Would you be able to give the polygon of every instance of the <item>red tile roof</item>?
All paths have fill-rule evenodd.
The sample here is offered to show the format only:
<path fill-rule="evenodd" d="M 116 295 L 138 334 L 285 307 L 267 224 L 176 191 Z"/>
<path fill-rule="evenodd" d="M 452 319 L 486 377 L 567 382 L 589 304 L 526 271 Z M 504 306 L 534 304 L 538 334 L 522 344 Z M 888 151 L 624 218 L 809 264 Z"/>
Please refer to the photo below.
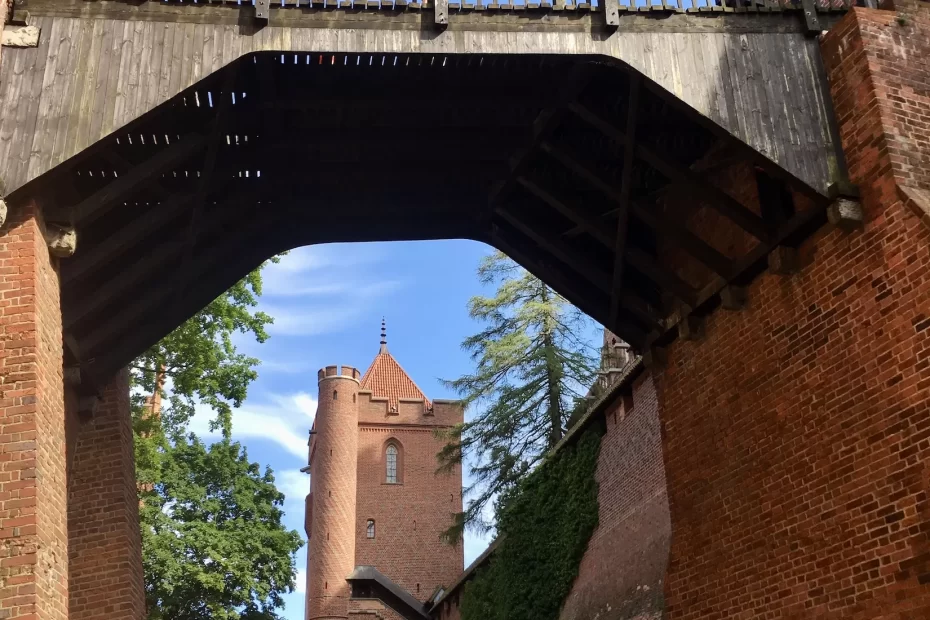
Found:
<path fill-rule="evenodd" d="M 422 399 L 430 404 L 425 395 L 388 351 L 384 345 L 362 378 L 361 383 L 361 390 L 370 390 L 374 397 L 381 397 L 388 398 L 390 407 L 397 407 L 399 399 Z"/>

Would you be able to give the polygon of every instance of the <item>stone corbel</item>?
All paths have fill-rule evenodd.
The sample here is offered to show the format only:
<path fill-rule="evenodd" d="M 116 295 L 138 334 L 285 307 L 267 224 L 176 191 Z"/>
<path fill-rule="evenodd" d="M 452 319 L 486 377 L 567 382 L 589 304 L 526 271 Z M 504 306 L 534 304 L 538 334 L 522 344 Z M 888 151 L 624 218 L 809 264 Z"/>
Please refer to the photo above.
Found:
<path fill-rule="evenodd" d="M 76 250 L 77 240 L 76 230 L 72 227 L 53 224 L 48 224 L 46 227 L 45 238 L 51 254 L 59 258 L 66 258 L 72 256 Z"/>
<path fill-rule="evenodd" d="M 39 42 L 40 29 L 36 26 L 9 24 L 3 27 L 0 43 L 3 46 L 20 48 L 37 47 Z"/>

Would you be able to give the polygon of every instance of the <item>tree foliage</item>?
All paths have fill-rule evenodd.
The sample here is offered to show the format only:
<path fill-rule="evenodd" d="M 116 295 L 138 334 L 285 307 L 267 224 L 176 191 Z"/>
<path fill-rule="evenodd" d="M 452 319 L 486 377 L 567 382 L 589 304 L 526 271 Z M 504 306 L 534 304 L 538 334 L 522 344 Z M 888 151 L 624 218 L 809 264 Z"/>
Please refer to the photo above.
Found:
<path fill-rule="evenodd" d="M 494 297 L 476 296 L 469 301 L 469 316 L 485 324 L 484 329 L 462 342 L 476 364 L 475 372 L 445 383 L 457 392 L 475 413 L 469 420 L 444 433 L 448 443 L 439 454 L 441 469 L 447 469 L 469 457 L 474 482 L 466 490 L 470 501 L 445 536 L 450 541 L 458 541 L 466 527 L 485 531 L 491 526 L 483 511 L 499 494 L 506 493 L 533 468 L 564 434 L 570 415 L 592 381 L 596 370 L 596 349 L 583 338 L 590 320 L 554 291 L 498 251 L 485 258 L 477 270 L 482 284 L 497 284 Z"/>
<path fill-rule="evenodd" d="M 281 595 L 293 590 L 296 571 L 294 555 L 302 542 L 297 532 L 287 530 L 281 522 L 283 495 L 277 491 L 271 470 L 249 461 L 245 449 L 231 439 L 234 409 L 245 400 L 249 384 L 256 379 L 258 360 L 239 353 L 232 340 L 237 332 L 264 343 L 271 318 L 255 310 L 263 281 L 258 268 L 134 361 L 131 374 L 133 386 L 132 407 L 147 605 L 149 620 L 273 620 L 283 603 Z M 221 439 L 208 446 L 187 430 L 197 404 L 211 409 L 213 430 L 220 430 Z M 164 404 L 154 408 L 148 395 L 158 396 Z"/>
<path fill-rule="evenodd" d="M 519 483 L 503 494 L 499 502 L 498 525 L 500 544 L 464 587 L 460 608 L 462 620 L 557 620 L 563 602 L 570 591 L 589 540 L 598 522 L 597 486 L 595 476 L 601 434 L 598 429 L 584 431 L 576 444 L 563 447 Z"/>

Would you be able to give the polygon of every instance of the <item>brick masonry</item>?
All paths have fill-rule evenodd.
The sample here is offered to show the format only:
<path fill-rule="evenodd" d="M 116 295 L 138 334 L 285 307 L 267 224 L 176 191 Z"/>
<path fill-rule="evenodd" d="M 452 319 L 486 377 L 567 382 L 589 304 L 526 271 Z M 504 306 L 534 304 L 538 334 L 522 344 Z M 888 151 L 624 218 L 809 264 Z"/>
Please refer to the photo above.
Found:
<path fill-rule="evenodd" d="M 662 615 L 664 581 L 669 555 L 670 521 L 663 462 L 660 426 L 655 390 L 650 377 L 641 375 L 634 385 L 632 400 L 616 399 L 605 412 L 606 432 L 602 439 L 596 475 L 598 485 L 599 525 L 588 544 L 578 575 L 561 614 L 562 620 L 618 620 L 625 619 L 652 620 Z"/>
<path fill-rule="evenodd" d="M 145 617 L 145 598 L 141 560 L 141 544 L 129 398 L 129 374 L 124 369 L 103 391 L 101 400 L 92 418 L 78 421 L 69 471 L 69 493 L 68 504 L 70 620 L 139 620 Z"/>
<path fill-rule="evenodd" d="M 66 503 L 66 467 L 61 320 L 57 266 L 47 251 L 41 214 L 35 206 L 15 210 L 0 233 L 0 393 L 0 565 L 0 618 L 26 620 L 63 620 L 67 617 L 68 595 L 68 553 Z"/>
<path fill-rule="evenodd" d="M 421 402 L 405 424 L 385 424 L 384 406 L 380 406 L 381 423 L 362 423 L 359 429 L 356 565 L 372 565 L 419 600 L 425 600 L 439 585 L 449 586 L 463 570 L 463 549 L 461 545 L 450 547 L 440 540 L 441 533 L 452 524 L 452 515 L 462 510 L 461 475 L 460 466 L 448 474 L 436 474 L 438 453 L 444 442 L 433 434 L 436 424 L 462 419 L 462 411 L 438 412 L 432 416 L 423 416 L 424 406 Z M 384 450 L 389 441 L 400 447 L 402 475 L 399 484 L 386 484 Z M 368 518 L 376 522 L 376 535 L 374 539 L 367 539 L 365 528 Z"/>
<path fill-rule="evenodd" d="M 861 188 L 866 219 L 864 230 L 847 234 L 825 228 L 801 247 L 805 266 L 794 276 L 763 275 L 749 286 L 749 306 L 740 312 L 716 312 L 708 318 L 703 341 L 678 341 L 670 348 L 667 366 L 655 375 L 663 433 L 672 527 L 671 559 L 666 584 L 667 617 L 671 619 L 736 618 L 916 619 L 930 617 L 930 250 L 930 231 L 900 187 L 927 188 L 926 96 L 929 84 L 925 46 L 930 32 L 925 21 L 913 18 L 903 27 L 892 13 L 856 8 L 822 43 L 851 177 Z"/>

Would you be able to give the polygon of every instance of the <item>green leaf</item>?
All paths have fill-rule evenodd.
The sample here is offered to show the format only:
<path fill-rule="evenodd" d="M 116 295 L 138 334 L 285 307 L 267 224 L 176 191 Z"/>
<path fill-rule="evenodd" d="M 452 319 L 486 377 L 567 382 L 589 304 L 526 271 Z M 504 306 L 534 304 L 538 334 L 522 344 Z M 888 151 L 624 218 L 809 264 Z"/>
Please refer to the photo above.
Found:
<path fill-rule="evenodd" d="M 235 333 L 250 334 L 259 342 L 265 342 L 271 317 L 255 310 L 261 291 L 261 272 L 258 268 L 134 361 L 131 374 L 134 391 L 131 398 L 137 474 L 141 504 L 140 519 L 148 619 L 153 620 L 275 620 L 283 603 L 282 594 L 293 591 L 296 572 L 295 554 L 302 544 L 300 535 L 282 525 L 283 496 L 276 488 L 271 470 L 249 461 L 244 447 L 230 440 L 235 410 L 246 399 L 248 387 L 257 377 L 258 360 L 238 353 L 231 340 Z M 215 411 L 214 428 L 222 431 L 222 440 L 207 446 L 187 430 L 198 401 Z M 159 394 L 164 405 L 156 412 L 142 394 Z M 165 379 L 172 381 L 170 394 L 165 389 Z"/>

